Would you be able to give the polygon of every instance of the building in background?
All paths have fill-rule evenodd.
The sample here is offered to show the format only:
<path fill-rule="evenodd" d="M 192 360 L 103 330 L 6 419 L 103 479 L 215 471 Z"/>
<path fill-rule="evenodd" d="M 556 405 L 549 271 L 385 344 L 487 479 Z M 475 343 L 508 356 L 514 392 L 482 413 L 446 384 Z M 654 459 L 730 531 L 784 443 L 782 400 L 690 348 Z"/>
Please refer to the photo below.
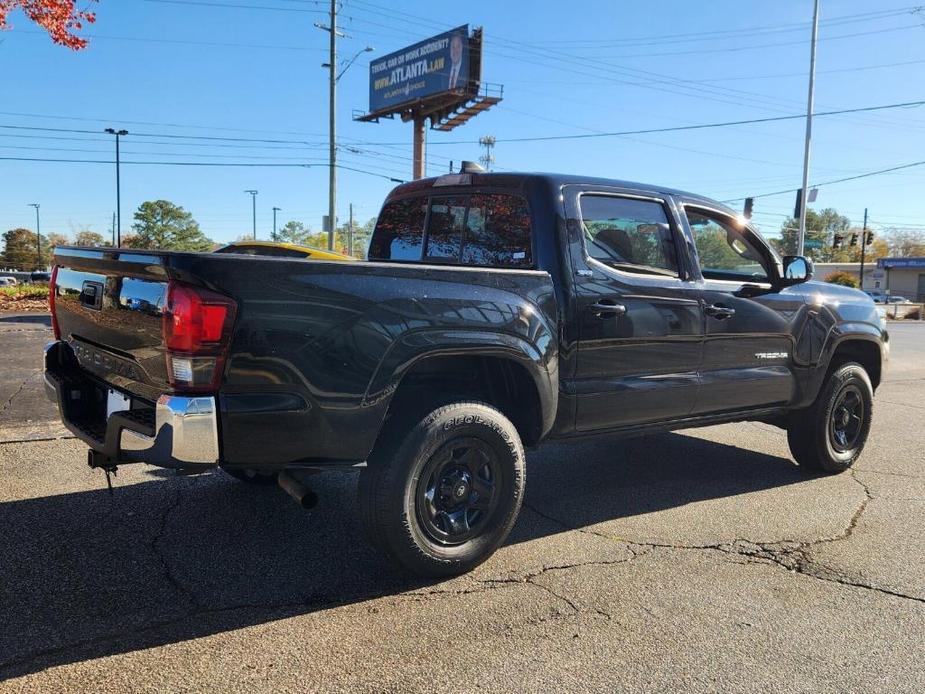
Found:
<path fill-rule="evenodd" d="M 865 263 L 862 290 L 875 294 L 904 297 L 916 303 L 925 303 L 925 257 L 892 258 L 888 257 Z M 855 262 L 829 263 L 814 263 L 816 279 L 823 280 L 833 272 L 847 272 L 857 277 L 860 270 L 860 263 Z"/>

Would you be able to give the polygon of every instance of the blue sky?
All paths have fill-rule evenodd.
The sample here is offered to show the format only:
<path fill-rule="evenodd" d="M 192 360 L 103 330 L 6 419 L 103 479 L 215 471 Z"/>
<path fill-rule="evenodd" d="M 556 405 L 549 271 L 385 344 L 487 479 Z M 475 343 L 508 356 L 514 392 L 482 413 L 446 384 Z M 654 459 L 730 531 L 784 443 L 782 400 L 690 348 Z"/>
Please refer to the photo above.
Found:
<path fill-rule="evenodd" d="M 344 222 L 351 201 L 360 223 L 375 215 L 394 178 L 410 179 L 411 127 L 397 120 L 371 124 L 352 122 L 351 112 L 367 109 L 369 56 L 379 56 L 462 23 L 485 26 L 484 81 L 504 84 L 504 102 L 451 133 L 428 132 L 428 172 L 446 172 L 450 162 L 480 157 L 479 136 L 494 134 L 497 169 L 559 171 L 659 183 L 727 199 L 798 187 L 802 173 L 803 120 L 670 133 L 543 142 L 505 142 L 507 138 L 633 130 L 804 113 L 812 1 L 680 0 L 503 3 L 484 0 L 451 3 L 345 0 L 341 9 L 342 57 L 373 45 L 344 76 L 339 85 L 341 164 L 372 173 L 340 170 L 338 215 Z M 327 129 L 326 34 L 312 25 L 325 20 L 326 2 L 299 0 L 101 0 L 89 48 L 77 54 L 56 45 L 19 13 L 12 14 L 13 30 L 0 34 L 0 125 L 93 131 L 76 133 L 0 128 L 0 157 L 112 159 L 113 139 L 100 131 L 109 125 L 133 132 L 123 142 L 123 160 L 276 163 L 312 163 L 312 168 L 124 166 L 122 172 L 123 233 L 127 233 L 133 210 L 145 199 L 167 198 L 190 210 L 210 237 L 224 242 L 251 231 L 251 201 L 244 189 L 258 189 L 258 235 L 269 236 L 273 206 L 282 208 L 280 223 L 295 218 L 317 229 L 327 208 Z M 925 100 L 925 11 L 915 12 L 909 1 L 822 0 L 817 69 L 817 111 Z M 43 230 L 71 234 L 85 226 L 107 234 L 116 200 L 112 165 L 0 160 L 0 229 L 34 225 L 33 201 L 41 204 Z M 810 181 L 821 182 L 925 159 L 925 107 L 816 118 Z M 815 208 L 834 207 L 859 224 L 866 205 L 874 226 L 925 227 L 925 166 L 821 188 Z M 755 221 L 770 234 L 793 207 L 793 193 L 757 199 Z M 178 135 L 240 138 L 234 141 L 182 139 Z M 301 143 L 254 143 L 240 139 L 289 140 Z"/>

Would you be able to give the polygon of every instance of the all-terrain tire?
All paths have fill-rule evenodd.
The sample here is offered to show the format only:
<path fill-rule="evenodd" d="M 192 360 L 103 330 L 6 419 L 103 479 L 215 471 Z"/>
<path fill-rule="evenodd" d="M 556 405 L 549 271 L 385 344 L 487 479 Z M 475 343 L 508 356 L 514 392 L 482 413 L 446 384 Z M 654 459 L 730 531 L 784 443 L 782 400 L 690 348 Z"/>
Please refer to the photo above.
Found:
<path fill-rule="evenodd" d="M 870 430 L 873 412 L 873 390 L 867 371 L 859 363 L 849 362 L 841 365 L 831 372 L 812 405 L 792 415 L 788 427 L 788 444 L 795 459 L 801 466 L 814 470 L 830 473 L 841 472 L 851 467 L 861 455 Z"/>
<path fill-rule="evenodd" d="M 516 427 L 498 410 L 484 403 L 469 401 L 441 406 L 420 419 L 398 417 L 388 422 L 358 481 L 358 502 L 361 524 L 370 543 L 406 570 L 425 577 L 443 577 L 467 572 L 488 558 L 506 539 L 518 517 L 525 488 L 525 456 Z"/>

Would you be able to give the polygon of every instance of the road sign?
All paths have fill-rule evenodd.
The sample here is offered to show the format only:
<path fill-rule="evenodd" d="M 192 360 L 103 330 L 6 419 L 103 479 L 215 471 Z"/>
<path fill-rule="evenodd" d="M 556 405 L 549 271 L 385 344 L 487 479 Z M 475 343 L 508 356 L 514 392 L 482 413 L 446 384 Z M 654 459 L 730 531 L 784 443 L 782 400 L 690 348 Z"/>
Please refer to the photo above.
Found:
<path fill-rule="evenodd" d="M 823 241 L 819 239 L 814 239 L 806 238 L 804 241 L 804 248 L 809 249 L 821 249 L 823 246 Z"/>

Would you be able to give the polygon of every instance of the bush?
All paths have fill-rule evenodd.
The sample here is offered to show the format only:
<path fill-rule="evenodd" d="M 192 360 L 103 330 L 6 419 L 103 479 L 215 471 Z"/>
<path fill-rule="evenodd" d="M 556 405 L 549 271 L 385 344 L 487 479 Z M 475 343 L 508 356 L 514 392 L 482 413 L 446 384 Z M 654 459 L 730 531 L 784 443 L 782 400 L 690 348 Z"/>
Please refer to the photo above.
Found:
<path fill-rule="evenodd" d="M 844 271 L 836 271 L 831 273 L 824 278 L 826 282 L 853 288 L 859 288 L 859 282 L 857 277 L 852 273 Z"/>

